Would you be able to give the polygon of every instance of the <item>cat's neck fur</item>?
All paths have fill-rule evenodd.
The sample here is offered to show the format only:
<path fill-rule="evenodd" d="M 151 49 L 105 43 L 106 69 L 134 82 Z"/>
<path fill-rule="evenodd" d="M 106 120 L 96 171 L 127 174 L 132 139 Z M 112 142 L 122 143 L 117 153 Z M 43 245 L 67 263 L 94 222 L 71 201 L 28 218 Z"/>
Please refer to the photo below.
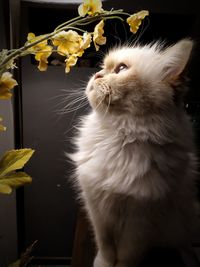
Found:
<path fill-rule="evenodd" d="M 173 132 L 177 132 L 173 129 L 176 127 L 177 118 L 176 120 L 177 114 L 172 115 L 171 111 L 167 114 L 159 114 L 151 116 L 152 115 L 146 116 L 132 116 L 129 114 L 126 115 L 124 114 L 116 116 L 116 115 L 109 114 L 105 116 L 94 111 L 93 110 L 93 115 L 98 122 L 100 128 L 110 134 L 121 136 L 124 140 L 125 144 L 135 142 L 146 142 L 146 141 L 154 143 L 161 144 L 169 143 L 173 142 L 176 134 Z M 180 125 L 180 119 L 179 122 Z"/>

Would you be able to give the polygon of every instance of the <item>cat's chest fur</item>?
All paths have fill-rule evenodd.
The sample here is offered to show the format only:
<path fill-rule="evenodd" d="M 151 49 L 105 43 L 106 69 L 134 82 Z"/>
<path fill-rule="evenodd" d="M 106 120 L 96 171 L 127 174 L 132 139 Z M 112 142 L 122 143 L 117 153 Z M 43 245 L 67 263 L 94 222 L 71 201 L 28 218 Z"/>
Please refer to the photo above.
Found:
<path fill-rule="evenodd" d="M 162 146 L 152 144 L 149 140 L 150 136 L 147 130 L 141 128 L 139 132 L 131 130 L 122 125 L 116 129 L 115 124 L 111 125 L 101 125 L 92 113 L 85 121 L 76 143 L 78 144 L 79 150 L 74 156 L 78 166 L 77 169 L 80 185 L 85 191 L 94 196 L 100 194 L 123 194 L 131 196 L 143 197 L 151 195 L 152 198 L 156 198 L 164 194 L 168 188 L 168 186 L 164 180 L 160 178 L 160 173 L 156 166 L 158 161 L 165 166 L 165 153 L 162 149 Z"/>

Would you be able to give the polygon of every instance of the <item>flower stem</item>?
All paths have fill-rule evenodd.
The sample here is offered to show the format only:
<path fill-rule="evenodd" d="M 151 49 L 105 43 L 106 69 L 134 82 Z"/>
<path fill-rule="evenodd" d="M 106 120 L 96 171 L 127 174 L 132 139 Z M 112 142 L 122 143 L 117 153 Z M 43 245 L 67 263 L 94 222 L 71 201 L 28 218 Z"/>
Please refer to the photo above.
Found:
<path fill-rule="evenodd" d="M 120 15 L 130 16 L 130 14 L 125 12 L 121 9 L 117 10 L 114 10 L 106 11 L 99 13 L 93 16 L 89 16 L 83 17 L 79 16 L 63 23 L 56 27 L 54 31 L 48 34 L 43 35 L 40 39 L 34 42 L 30 43 L 25 43 L 25 45 L 18 49 L 8 51 L 10 52 L 3 62 L 1 62 L 0 67 L 1 72 L 5 69 L 8 62 L 13 59 L 27 55 L 33 53 L 30 51 L 28 51 L 28 49 L 42 42 L 51 38 L 61 31 L 64 30 L 70 29 L 74 29 L 82 32 L 86 32 L 83 30 L 75 26 L 82 26 L 87 25 L 96 21 L 104 19 L 119 19 L 123 21 L 123 18 L 120 17 Z"/>
<path fill-rule="evenodd" d="M 85 33 L 86 31 L 79 28 L 78 27 L 70 26 L 70 29 L 76 30 L 81 32 Z"/>
<path fill-rule="evenodd" d="M 28 44 L 26 44 L 22 47 L 9 54 L 1 64 L 0 66 L 0 70 L 2 68 L 5 68 L 7 63 L 12 59 L 14 59 L 18 57 L 22 56 L 23 52 L 28 50 L 30 48 L 45 40 L 46 40 L 53 36 L 56 33 L 52 32 L 54 33 L 46 34 L 45 36 L 38 40 L 32 43 Z M 28 53 L 29 54 L 32 52 Z"/>
<path fill-rule="evenodd" d="M 56 27 L 54 31 L 56 31 L 65 26 L 83 17 L 79 16 L 77 17 L 76 17 L 59 25 Z"/>

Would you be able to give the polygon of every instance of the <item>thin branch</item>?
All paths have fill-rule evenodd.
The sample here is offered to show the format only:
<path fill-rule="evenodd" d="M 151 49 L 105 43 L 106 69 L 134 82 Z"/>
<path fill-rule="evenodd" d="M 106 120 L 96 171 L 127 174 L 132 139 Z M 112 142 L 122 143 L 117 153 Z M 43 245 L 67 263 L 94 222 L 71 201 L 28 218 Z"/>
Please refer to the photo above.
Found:
<path fill-rule="evenodd" d="M 10 60 L 13 60 L 21 56 L 24 56 L 28 54 L 31 54 L 31 50 L 29 53 L 28 49 L 35 46 L 40 43 L 51 38 L 60 32 L 64 30 L 73 29 L 78 30 L 82 32 L 86 32 L 85 31 L 75 26 L 81 25 L 79 26 L 82 26 L 87 25 L 99 20 L 103 19 L 107 20 L 108 19 L 119 19 L 123 21 L 123 19 L 119 16 L 122 15 L 130 16 L 130 14 L 125 12 L 121 9 L 117 10 L 112 10 L 111 8 L 111 11 L 105 11 L 102 13 L 97 13 L 96 15 L 83 17 L 79 16 L 63 23 L 58 26 L 52 33 L 46 34 L 36 41 L 30 43 L 26 42 L 25 45 L 18 49 L 8 51 L 8 56 L 1 62 L 0 67 L 1 71 L 5 69 L 7 64 Z"/>

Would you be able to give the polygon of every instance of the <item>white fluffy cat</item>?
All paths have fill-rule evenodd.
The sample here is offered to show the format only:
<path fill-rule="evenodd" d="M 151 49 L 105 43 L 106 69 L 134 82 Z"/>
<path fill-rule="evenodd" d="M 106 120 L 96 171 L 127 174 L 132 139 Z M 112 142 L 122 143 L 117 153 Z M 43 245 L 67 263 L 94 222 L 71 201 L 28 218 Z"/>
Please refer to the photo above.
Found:
<path fill-rule="evenodd" d="M 190 242 L 196 219 L 194 200 L 195 200 L 195 160 L 192 129 L 191 124 L 182 106 L 182 98 L 186 90 L 183 72 L 189 59 L 193 45 L 192 40 L 184 39 L 172 46 L 165 48 L 158 44 L 112 49 L 105 58 L 102 69 L 91 78 L 86 89 L 86 94 L 92 109 L 90 114 L 83 117 L 78 136 L 75 141 L 77 152 L 71 156 L 76 165 L 77 182 L 81 196 L 94 229 L 98 252 L 94 262 L 94 267 L 136 267 L 145 251 L 154 246 L 187 246 Z"/>

